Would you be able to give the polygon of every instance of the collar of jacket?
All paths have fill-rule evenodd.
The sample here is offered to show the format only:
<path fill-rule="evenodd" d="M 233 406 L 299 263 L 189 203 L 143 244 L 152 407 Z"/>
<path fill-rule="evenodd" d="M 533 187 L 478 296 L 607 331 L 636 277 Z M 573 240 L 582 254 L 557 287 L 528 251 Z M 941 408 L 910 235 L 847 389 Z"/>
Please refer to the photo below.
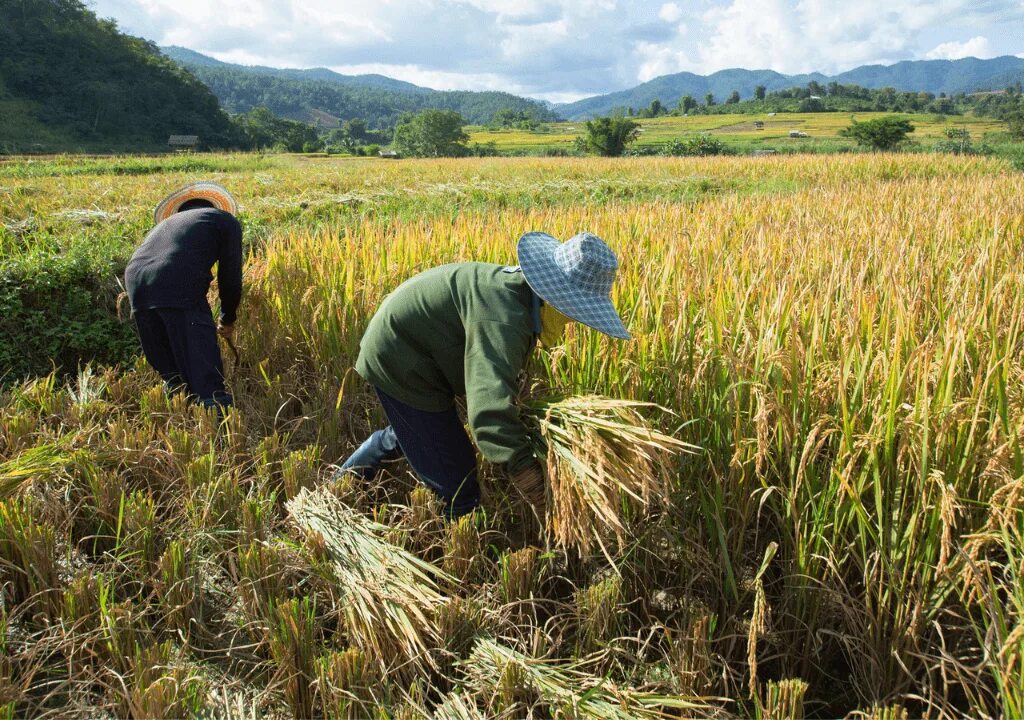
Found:
<path fill-rule="evenodd" d="M 542 331 L 540 310 L 542 302 L 541 298 L 530 287 L 531 299 L 531 313 L 533 328 L 533 334 L 539 337 Z M 505 266 L 502 271 L 510 274 L 517 273 L 522 273 L 521 266 Z"/>

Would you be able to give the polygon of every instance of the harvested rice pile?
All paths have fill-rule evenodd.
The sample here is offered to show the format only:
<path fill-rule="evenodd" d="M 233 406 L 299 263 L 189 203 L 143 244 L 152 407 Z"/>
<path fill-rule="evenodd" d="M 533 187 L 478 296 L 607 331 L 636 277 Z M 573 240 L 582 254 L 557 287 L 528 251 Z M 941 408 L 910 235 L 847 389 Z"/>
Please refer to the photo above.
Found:
<path fill-rule="evenodd" d="M 545 458 L 550 492 L 547 527 L 554 544 L 562 548 L 573 548 L 586 555 L 596 544 L 608 555 L 607 544 L 613 537 L 620 547 L 625 543 L 630 522 L 658 507 L 667 507 L 673 484 L 673 456 L 699 449 L 655 429 L 641 411 L 666 411 L 654 404 L 592 396 L 583 396 L 554 401 L 538 402 L 529 406 L 526 412 L 537 456 Z"/>
<path fill-rule="evenodd" d="M 285 506 L 296 525 L 312 535 L 331 559 L 337 585 L 343 594 L 346 628 L 354 644 L 370 656 L 379 660 L 385 672 L 393 669 L 396 662 L 408 669 L 422 669 L 421 664 L 430 662 L 429 650 L 436 639 L 432 618 L 434 611 L 445 600 L 436 582 L 450 579 L 441 570 L 383 539 L 386 528 L 347 506 L 326 489 L 311 491 L 304 489 Z"/>

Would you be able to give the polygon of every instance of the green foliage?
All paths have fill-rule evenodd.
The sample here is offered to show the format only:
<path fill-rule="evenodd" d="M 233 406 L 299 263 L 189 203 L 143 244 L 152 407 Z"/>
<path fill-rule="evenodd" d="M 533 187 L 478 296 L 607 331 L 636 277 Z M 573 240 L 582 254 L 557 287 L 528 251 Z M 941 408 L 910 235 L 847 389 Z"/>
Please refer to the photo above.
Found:
<path fill-rule="evenodd" d="M 381 129 L 394 127 L 403 114 L 428 109 L 442 109 L 456 111 L 472 124 L 488 124 L 502 108 L 525 113 L 539 121 L 555 121 L 559 116 L 538 102 L 503 92 L 437 91 L 396 82 L 392 84 L 370 84 L 359 79 L 330 72 L 283 70 L 226 64 L 204 65 L 182 59 L 183 65 L 209 88 L 229 113 L 245 113 L 256 107 L 265 106 L 278 116 L 297 120 L 310 121 L 314 110 L 327 113 L 343 121 L 358 118 L 366 121 L 369 127 Z"/>
<path fill-rule="evenodd" d="M 508 107 L 497 110 L 491 120 L 490 126 L 496 128 L 515 129 L 533 131 L 540 127 L 540 122 L 535 112 L 526 110 Z"/>
<path fill-rule="evenodd" d="M 672 140 L 665 147 L 662 154 L 670 156 L 708 156 L 725 154 L 727 150 L 725 144 L 719 139 L 706 134 L 701 134 L 689 138 Z"/>
<path fill-rule="evenodd" d="M 73 253 L 68 255 L 30 257 L 0 264 L 0 366 L 7 375 L 2 381 L 48 373 L 55 367 L 72 372 L 88 360 L 111 364 L 130 362 L 138 350 L 133 324 L 118 320 L 116 305 L 119 288 L 116 279 L 123 275 L 124 261 Z"/>
<path fill-rule="evenodd" d="M 151 42 L 121 34 L 113 21 L 99 19 L 79 0 L 0 0 L 0 72 L 7 95 L 23 102 L 16 126 L 4 125 L 5 135 L 17 140 L 1 150 L 52 150 L 73 143 L 130 149 L 165 148 L 169 134 L 197 134 L 204 147 L 233 147 L 237 140 L 228 116 L 220 110 L 216 98 L 194 77 L 162 56 Z M 42 126 L 47 132 L 32 142 L 34 128 Z"/>
<path fill-rule="evenodd" d="M 972 142 L 969 130 L 966 128 L 959 128 L 949 127 L 944 130 L 944 134 L 946 139 L 938 142 L 933 146 L 933 150 L 937 152 L 944 152 L 954 154 L 976 154 L 980 150 L 974 146 Z"/>
<path fill-rule="evenodd" d="M 854 122 L 848 127 L 840 131 L 839 136 L 853 138 L 860 145 L 877 150 L 891 150 L 906 141 L 908 134 L 914 131 L 914 126 L 906 118 L 890 117 L 883 117 L 863 122 Z"/>
<path fill-rule="evenodd" d="M 1024 140 L 1024 112 L 1017 112 L 1007 118 L 1007 120 L 1009 127 L 1009 132 L 1012 138 L 1016 140 Z"/>
<path fill-rule="evenodd" d="M 698 107 L 698 102 L 690 95 L 684 95 L 679 100 L 677 107 L 677 113 L 687 114 Z"/>
<path fill-rule="evenodd" d="M 235 121 L 248 146 L 257 149 L 277 148 L 290 152 L 299 152 L 306 151 L 306 146 L 319 147 L 317 131 L 308 124 L 276 117 L 267 107 L 257 107 L 247 113 L 236 117 Z"/>
<path fill-rule="evenodd" d="M 404 156 L 415 157 L 456 157 L 465 155 L 467 151 L 465 144 L 469 137 L 463 130 L 465 122 L 459 113 L 449 110 L 426 110 L 416 114 L 409 114 L 402 117 L 395 129 L 393 143 L 396 150 Z"/>
<path fill-rule="evenodd" d="M 626 118 L 617 118 L 603 117 L 586 122 L 587 137 L 586 141 L 588 149 L 602 156 L 615 157 L 622 155 L 627 145 L 634 141 L 639 135 L 639 124 Z"/>

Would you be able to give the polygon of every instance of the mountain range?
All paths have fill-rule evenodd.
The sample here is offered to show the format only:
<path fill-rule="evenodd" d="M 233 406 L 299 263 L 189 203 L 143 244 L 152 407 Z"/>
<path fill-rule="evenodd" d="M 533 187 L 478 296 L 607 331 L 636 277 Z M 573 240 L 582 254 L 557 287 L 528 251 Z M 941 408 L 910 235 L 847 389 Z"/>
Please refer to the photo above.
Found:
<path fill-rule="evenodd" d="M 656 98 L 669 107 L 675 106 L 681 96 L 690 95 L 700 102 L 710 92 L 720 102 L 737 90 L 742 98 L 753 97 L 755 88 L 760 84 L 770 91 L 805 85 L 813 81 L 825 85 L 831 82 L 875 89 L 889 87 L 902 91 L 912 91 L 951 95 L 989 89 L 1002 89 L 1015 82 L 1024 81 L 1024 57 L 1003 56 L 991 59 L 977 59 L 904 61 L 891 65 L 865 65 L 831 76 L 820 73 L 786 75 L 770 70 L 727 69 L 704 76 L 686 72 L 661 76 L 632 88 L 556 106 L 557 113 L 570 120 L 579 120 L 607 114 L 615 107 L 643 108 Z"/>
<path fill-rule="evenodd" d="M 265 106 L 278 116 L 313 123 L 323 127 L 337 126 L 341 121 L 359 118 L 375 128 L 392 127 L 403 112 L 413 112 L 429 108 L 455 110 L 470 124 L 489 123 L 498 110 L 509 108 L 526 113 L 539 121 L 557 120 L 559 115 L 542 102 L 498 91 L 439 91 L 379 75 L 344 75 L 325 68 L 299 69 L 281 69 L 262 66 L 249 66 L 226 63 L 185 48 L 169 46 L 161 48 L 162 53 L 198 78 L 216 95 L 223 108 L 231 113 L 243 113 L 259 106 Z"/>
<path fill-rule="evenodd" d="M 226 63 L 185 48 L 170 46 L 160 50 L 207 84 L 228 112 L 244 112 L 257 105 L 266 105 L 278 115 L 320 124 L 359 116 L 378 126 L 392 124 L 400 112 L 431 107 L 459 110 L 469 123 L 487 123 L 497 108 L 508 107 L 529 112 L 540 120 L 563 119 L 580 120 L 608 114 L 615 108 L 643 108 L 656 98 L 671 108 L 686 94 L 702 102 L 708 92 L 720 102 L 737 90 L 742 98 L 753 97 L 756 86 L 764 86 L 768 92 L 816 82 L 823 85 L 833 82 L 870 88 L 892 87 L 897 90 L 952 94 L 1002 88 L 1024 79 L 1024 58 L 1014 56 L 980 59 L 902 61 L 891 65 L 865 65 L 834 75 L 815 73 L 789 75 L 770 70 L 725 69 L 705 76 L 686 72 L 661 76 L 628 89 L 556 105 L 500 92 L 440 91 L 376 74 L 344 75 L 326 68 L 286 69 Z"/>

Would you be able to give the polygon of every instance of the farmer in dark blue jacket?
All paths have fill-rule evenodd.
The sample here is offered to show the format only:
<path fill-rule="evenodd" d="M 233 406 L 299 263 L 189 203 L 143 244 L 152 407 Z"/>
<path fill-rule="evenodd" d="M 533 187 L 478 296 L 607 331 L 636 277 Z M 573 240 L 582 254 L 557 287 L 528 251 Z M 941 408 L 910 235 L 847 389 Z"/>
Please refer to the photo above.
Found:
<path fill-rule="evenodd" d="M 157 224 L 131 258 L 125 273 L 126 288 L 145 357 L 163 379 L 168 393 L 186 389 L 191 399 L 205 406 L 221 409 L 231 405 L 232 397 L 225 390 L 223 366 L 217 334 L 231 340 L 242 291 L 242 233 L 240 224 L 234 216 L 238 206 L 228 191 L 212 183 L 196 183 L 171 194 L 156 208 L 155 217 Z M 216 264 L 221 308 L 216 326 L 207 299 L 214 264 Z"/>

